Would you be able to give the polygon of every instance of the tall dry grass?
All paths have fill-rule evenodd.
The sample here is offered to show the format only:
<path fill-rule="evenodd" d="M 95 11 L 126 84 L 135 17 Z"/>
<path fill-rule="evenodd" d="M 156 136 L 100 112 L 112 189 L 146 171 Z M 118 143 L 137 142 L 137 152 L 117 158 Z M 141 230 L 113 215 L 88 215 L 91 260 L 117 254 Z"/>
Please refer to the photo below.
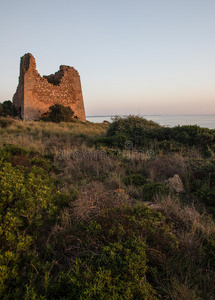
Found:
<path fill-rule="evenodd" d="M 80 122 L 72 123 L 57 123 L 47 122 L 37 121 L 39 122 L 31 121 L 25 121 L 25 122 L 16 120 L 11 125 L 4 129 L 0 128 L 0 146 L 6 143 L 9 143 L 32 149 L 37 150 L 42 153 L 47 153 L 54 152 L 57 147 L 61 147 L 66 144 L 70 144 L 71 146 L 80 145 L 84 143 L 89 143 L 95 139 L 102 135 L 106 132 L 107 124 L 97 124 L 88 122 L 84 123 Z"/>
<path fill-rule="evenodd" d="M 151 181 L 156 181 L 165 180 L 169 178 L 174 176 L 174 174 L 178 174 L 180 177 L 184 177 L 185 175 L 188 171 L 188 165 L 187 163 L 188 157 L 185 157 L 180 154 L 176 153 L 178 154 L 161 155 L 163 154 L 158 155 L 157 154 L 153 160 L 148 160 L 145 165 L 146 170 L 149 177 Z"/>
<path fill-rule="evenodd" d="M 192 238 L 200 237 L 200 241 L 202 236 L 208 237 L 215 233 L 215 223 L 211 215 L 209 215 L 205 212 L 201 213 L 197 211 L 194 203 L 191 205 L 182 204 L 178 197 L 174 197 L 170 195 L 164 195 L 162 196 L 155 196 L 155 202 L 158 206 L 160 210 L 164 213 L 164 215 L 173 220 L 178 226 L 178 233 L 180 232 L 181 237 L 181 241 L 185 242 L 185 244 L 187 240 L 187 245 L 191 244 L 190 243 Z"/>
<path fill-rule="evenodd" d="M 133 203 L 137 203 L 126 194 L 124 190 L 120 189 L 115 190 L 111 189 L 107 189 L 104 183 L 98 182 L 92 182 L 87 185 L 82 187 L 80 194 L 77 200 L 73 202 L 71 206 L 72 208 L 72 214 L 77 221 L 83 220 L 87 220 L 92 219 L 102 214 L 104 215 L 108 209 L 125 205 L 129 206 L 135 204 Z"/>

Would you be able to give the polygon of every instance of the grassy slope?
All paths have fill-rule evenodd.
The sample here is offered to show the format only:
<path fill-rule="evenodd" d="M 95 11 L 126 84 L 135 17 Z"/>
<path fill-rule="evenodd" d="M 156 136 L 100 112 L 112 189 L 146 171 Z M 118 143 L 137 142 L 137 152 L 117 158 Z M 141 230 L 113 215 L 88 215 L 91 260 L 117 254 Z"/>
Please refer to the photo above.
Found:
<path fill-rule="evenodd" d="M 87 123 L 58 124 L 41 122 L 15 122 L 7 127 L 0 129 L 1 163 L 0 187 L 2 204 L 1 209 L 2 224 L 0 234 L 0 241 L 2 248 L 0 256 L 1 270 L 1 297 L 5 299 L 23 298 L 28 299 L 195 299 L 213 299 L 215 294 L 214 287 L 215 274 L 214 270 L 215 256 L 215 225 L 212 217 L 205 212 L 204 202 L 193 187 L 193 183 L 200 179 L 208 169 L 213 170 L 214 160 L 204 158 L 198 148 L 165 151 L 155 143 L 150 145 L 156 152 L 152 160 L 146 154 L 147 147 L 139 158 L 125 149 L 121 151 L 97 142 L 104 136 L 108 125 Z M 179 196 L 173 192 L 166 193 L 164 187 L 156 196 L 151 189 L 143 189 L 144 184 L 156 182 L 161 185 L 175 173 L 179 174 L 185 186 L 185 193 Z M 152 201 L 156 210 L 143 205 L 146 199 Z M 24 148 L 25 150 L 9 146 L 4 147 L 5 142 Z"/>

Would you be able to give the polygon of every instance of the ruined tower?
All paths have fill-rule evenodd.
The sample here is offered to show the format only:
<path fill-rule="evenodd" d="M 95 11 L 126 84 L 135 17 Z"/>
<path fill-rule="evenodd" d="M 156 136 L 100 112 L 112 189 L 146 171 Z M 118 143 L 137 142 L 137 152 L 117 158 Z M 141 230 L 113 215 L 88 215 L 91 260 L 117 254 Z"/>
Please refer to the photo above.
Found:
<path fill-rule="evenodd" d="M 86 121 L 84 105 L 80 77 L 78 72 L 73 67 L 61 65 L 59 71 L 51 75 L 41 77 L 36 68 L 36 64 L 35 59 L 32 54 L 28 53 L 21 57 L 19 83 L 16 92 L 13 97 L 13 102 L 23 120 L 36 120 L 48 112 L 51 105 L 57 104 L 61 104 L 65 106 L 70 106 L 73 111 L 75 116 L 80 120 L 85 122 Z"/>

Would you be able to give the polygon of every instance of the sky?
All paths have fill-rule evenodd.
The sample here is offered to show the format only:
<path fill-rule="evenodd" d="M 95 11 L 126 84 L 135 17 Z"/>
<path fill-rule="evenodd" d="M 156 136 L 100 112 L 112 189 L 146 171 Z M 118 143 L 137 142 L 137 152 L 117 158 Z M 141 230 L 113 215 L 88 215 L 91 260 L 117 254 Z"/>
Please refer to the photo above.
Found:
<path fill-rule="evenodd" d="M 69 65 L 77 69 L 80 75 L 85 106 L 86 116 L 105 115 L 119 115 L 136 114 L 141 115 L 152 114 L 215 114 L 215 0 L 78 0 L 1 0 L 0 12 L 0 102 L 11 100 L 18 84 L 20 57 L 27 53 L 32 53 L 35 57 L 38 71 L 42 76 L 54 73 L 58 70 L 60 65 Z"/>

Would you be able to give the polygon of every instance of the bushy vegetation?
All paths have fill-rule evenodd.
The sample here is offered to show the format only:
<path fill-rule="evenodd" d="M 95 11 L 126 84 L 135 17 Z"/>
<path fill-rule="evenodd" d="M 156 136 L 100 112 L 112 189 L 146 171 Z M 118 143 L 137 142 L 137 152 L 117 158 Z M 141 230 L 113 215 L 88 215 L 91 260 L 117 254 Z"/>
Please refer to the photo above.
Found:
<path fill-rule="evenodd" d="M 160 194 L 162 195 L 166 195 L 170 192 L 166 186 L 164 184 L 160 183 L 153 182 L 151 183 L 147 183 L 143 185 L 142 184 L 141 191 L 142 189 L 143 199 L 146 201 L 151 201 L 155 196 Z"/>
<path fill-rule="evenodd" d="M 47 117 L 43 117 L 42 120 L 47 121 L 56 122 L 54 123 L 67 122 L 71 122 L 73 117 L 74 117 L 74 113 L 70 106 L 67 107 L 60 104 L 56 104 L 54 105 L 49 107 L 49 112 Z"/>
<path fill-rule="evenodd" d="M 7 100 L 2 103 L 0 103 L 0 116 L 5 117 L 9 116 L 13 117 L 17 115 L 17 112 L 15 107 L 11 101 L 9 100 Z"/>
<path fill-rule="evenodd" d="M 0 298 L 5 299 L 143 299 L 178 299 L 187 300 L 215 298 L 215 220 L 215 182 L 214 131 L 196 126 L 179 126 L 172 128 L 166 128 L 139 117 L 131 116 L 125 118 L 116 118 L 110 125 L 75 122 L 57 124 L 46 122 L 23 122 L 15 120 L 0 127 L 0 221 Z M 179 193 L 166 187 L 166 180 L 178 173 L 183 183 L 185 192 Z M 153 150 L 154 155 L 147 155 L 147 150 Z"/>
<path fill-rule="evenodd" d="M 56 182 L 47 172 L 48 161 L 39 158 L 39 154 L 16 146 L 8 145 L 1 150 L 0 173 L 0 192 L 1 196 L 0 213 L 1 224 L 0 229 L 0 242 L 1 246 L 0 257 L 0 297 L 6 299 L 17 299 L 26 298 L 31 286 L 44 284 L 39 280 L 39 274 L 45 278 L 45 274 L 49 270 L 51 262 L 46 261 L 48 257 L 43 249 L 44 237 L 49 231 L 56 220 L 61 205 L 68 196 L 57 188 Z M 43 165 L 44 161 L 47 162 L 44 170 Z M 40 167 L 36 165 L 40 161 Z M 38 247 L 42 249 L 38 252 Z"/>
<path fill-rule="evenodd" d="M 147 178 L 141 174 L 133 174 L 125 176 L 123 180 L 125 185 L 127 186 L 129 185 L 140 186 L 144 185 L 147 181 Z"/>
<path fill-rule="evenodd" d="M 122 148 L 124 147 L 126 141 L 131 141 L 134 147 L 148 147 L 150 144 L 155 143 L 165 150 L 179 151 L 183 149 L 183 146 L 190 147 L 194 145 L 198 146 L 203 152 L 207 156 L 211 156 L 212 151 L 215 147 L 215 130 L 200 127 L 196 125 L 192 125 L 176 126 L 172 128 L 168 127 L 161 126 L 153 121 L 149 121 L 141 117 L 132 116 L 125 117 L 115 117 L 110 125 L 105 138 L 97 142 L 103 143 L 110 146 L 114 146 Z"/>

